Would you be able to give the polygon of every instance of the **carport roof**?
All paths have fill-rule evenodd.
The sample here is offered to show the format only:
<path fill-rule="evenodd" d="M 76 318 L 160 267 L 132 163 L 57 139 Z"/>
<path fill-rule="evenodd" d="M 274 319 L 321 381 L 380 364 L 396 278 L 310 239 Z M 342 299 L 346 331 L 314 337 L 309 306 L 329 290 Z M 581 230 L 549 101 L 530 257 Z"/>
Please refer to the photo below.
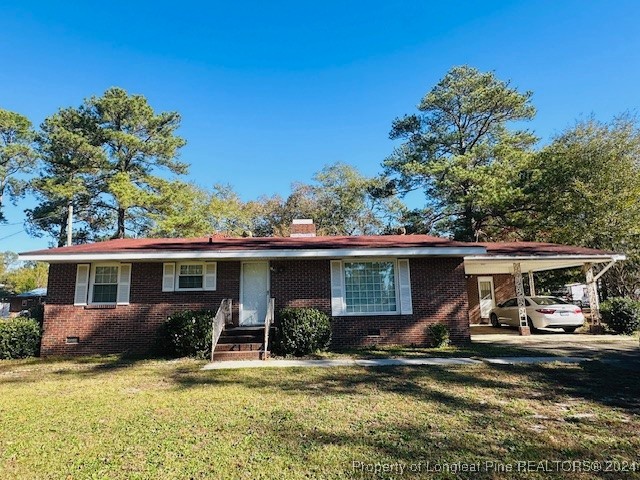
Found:
<path fill-rule="evenodd" d="M 539 242 L 483 242 L 477 244 L 486 247 L 486 254 L 465 256 L 465 273 L 478 275 L 489 274 L 513 273 L 513 263 L 520 263 L 522 272 L 533 271 L 533 272 L 574 267 L 580 267 L 587 263 L 607 263 L 626 259 L 624 255 L 612 252 L 582 247 Z"/>

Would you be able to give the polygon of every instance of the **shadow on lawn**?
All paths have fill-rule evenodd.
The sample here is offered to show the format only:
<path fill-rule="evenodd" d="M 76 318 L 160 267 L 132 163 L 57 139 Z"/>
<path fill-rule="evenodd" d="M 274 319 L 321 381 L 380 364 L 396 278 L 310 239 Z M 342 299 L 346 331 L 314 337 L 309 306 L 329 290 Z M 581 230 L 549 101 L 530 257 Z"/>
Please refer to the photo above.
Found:
<path fill-rule="evenodd" d="M 542 365 L 527 372 L 532 381 L 538 382 L 546 387 L 555 397 L 566 396 L 580 398 L 604 405 L 624 409 L 636 414 L 640 414 L 640 370 L 628 370 L 625 365 L 617 365 L 600 361 L 589 361 L 581 364 L 579 368 L 567 369 L 551 364 L 547 366 Z"/>
<path fill-rule="evenodd" d="M 612 423 L 611 418 L 598 417 L 591 423 L 576 423 L 564 418 L 569 414 L 555 405 L 575 399 L 583 412 L 593 402 L 635 413 L 640 412 L 637 402 L 640 381 L 622 389 L 627 372 L 613 371 L 603 364 L 593 362 L 580 366 L 553 365 L 472 367 L 419 367 L 292 369 L 283 374 L 280 369 L 190 372 L 186 370 L 175 374 L 174 379 L 179 388 L 196 388 L 229 385 L 245 387 L 257 396 L 290 395 L 292 404 L 304 404 L 307 398 L 327 397 L 330 402 L 335 398 L 337 411 L 335 423 L 346 422 L 341 429 L 328 424 L 317 428 L 287 407 L 271 412 L 267 404 L 253 419 L 256 431 L 270 432 L 278 448 L 307 450 L 326 448 L 345 448 L 355 452 L 367 452 L 361 459 L 354 455 L 353 461 L 372 462 L 473 462 L 498 461 L 507 462 L 553 460 L 602 459 L 602 444 L 597 441 L 584 441 L 584 435 L 594 438 L 616 425 L 615 439 L 635 436 L 636 421 L 628 423 Z M 379 417 L 375 412 L 376 392 L 399 395 L 397 416 L 384 411 Z M 622 443 L 609 446 L 606 454 L 633 460 L 636 454 L 632 443 Z M 536 419 L 534 405 L 542 405 L 547 411 L 556 410 L 557 419 Z M 360 413 L 351 416 L 340 410 L 344 404 L 359 405 Z M 496 478 L 491 471 L 457 478 Z M 352 465 L 343 465 L 345 476 L 358 476 Z M 417 408 L 415 417 L 408 409 L 417 402 L 425 404 L 425 408 Z M 482 390 L 487 391 L 487 402 L 482 402 Z M 545 424 L 543 430 L 534 430 L 541 422 Z M 532 401 L 531 409 L 519 408 Z M 566 474 L 560 471 L 555 477 L 566 478 Z M 562 443 L 550 440 L 558 436 L 562 439 Z"/>
<path fill-rule="evenodd" d="M 209 385 L 240 385 L 250 389 L 282 392 L 291 395 L 336 395 L 355 394 L 377 390 L 411 396 L 415 399 L 441 402 L 451 408 L 461 408 L 479 410 L 491 408 L 476 401 L 438 389 L 431 388 L 431 384 L 448 384 L 476 389 L 486 389 L 506 399 L 517 399 L 527 401 L 533 397 L 544 402 L 563 402 L 568 396 L 627 410 L 631 413 L 640 413 L 640 372 L 627 370 L 597 360 L 576 365 L 541 364 L 537 365 L 504 365 L 455 367 L 449 366 L 355 368 L 351 367 L 339 368 L 317 369 L 310 375 L 308 369 L 288 369 L 286 375 L 279 374 L 280 369 L 194 371 L 192 367 L 179 367 L 171 377 L 178 388 L 185 389 Z"/>
<path fill-rule="evenodd" d="M 127 355 L 107 355 L 103 356 L 63 357 L 32 358 L 4 363 L 0 361 L 0 384 L 36 382 L 40 380 L 38 373 L 45 374 L 66 375 L 78 377 L 92 377 L 98 375 L 112 373 L 134 367 L 141 363 L 156 360 L 161 360 L 160 358 L 138 357 Z"/>
<path fill-rule="evenodd" d="M 376 346 L 365 348 L 342 349 L 334 352 L 338 355 L 342 354 L 357 358 L 369 359 L 373 358 L 418 357 L 458 358 L 463 357 L 494 357 L 517 356 L 556 356 L 560 354 L 549 351 L 541 351 L 541 349 L 491 343 L 471 342 L 464 345 L 440 348 L 411 347 L 399 346 Z M 331 358 L 333 352 L 328 352 L 309 356 L 313 358 Z"/>
<path fill-rule="evenodd" d="M 347 367 L 343 368 L 313 369 L 303 368 L 287 369 L 285 376 L 280 369 L 271 369 L 212 371 L 195 371 L 186 368 L 178 369 L 173 376 L 173 380 L 178 388 L 187 389 L 205 386 L 240 386 L 255 390 L 257 394 L 262 390 L 272 393 L 283 393 L 289 395 L 335 396 L 367 394 L 378 391 L 407 396 L 420 401 L 433 401 L 447 409 L 471 409 L 476 411 L 491 408 L 487 405 L 481 405 L 469 399 L 449 393 L 443 389 L 436 389 L 429 386 L 430 379 L 436 379 L 440 382 L 459 381 L 461 377 L 459 372 L 431 365 L 425 369 L 412 367 L 362 368 Z M 497 389 L 510 389 L 510 385 L 496 380 L 469 377 L 465 381 L 473 382 L 474 386 Z"/>
<path fill-rule="evenodd" d="M 361 455 L 354 454 L 350 462 L 341 467 L 346 478 L 374 478 L 371 474 L 361 477 L 357 462 L 368 463 L 390 463 L 401 462 L 407 465 L 420 465 L 422 472 L 412 474 L 407 470 L 405 478 L 457 478 L 461 479 L 496 478 L 526 478 L 524 473 L 513 476 L 498 476 L 491 470 L 472 473 L 438 474 L 427 470 L 436 464 L 479 463 L 484 466 L 486 462 L 515 464 L 524 461 L 538 462 L 547 459 L 572 461 L 579 458 L 590 459 L 601 458 L 602 454 L 593 444 L 585 443 L 578 437 L 573 438 L 560 448 L 550 443 L 546 435 L 527 429 L 517 429 L 519 425 L 504 418 L 504 412 L 497 411 L 481 413 L 484 421 L 479 425 L 473 421 L 481 416 L 466 417 L 457 428 L 441 423 L 441 417 L 426 425 L 417 421 L 401 422 L 390 420 L 357 425 L 349 431 L 334 432 L 328 429 L 310 428 L 292 418 L 274 432 L 273 421 L 265 420 L 257 430 L 263 429 L 274 433 L 280 446 L 296 448 L 306 451 L 325 448 L 343 448 L 358 452 L 367 452 Z M 567 473 L 559 472 L 555 475 L 547 473 L 537 478 L 567 478 Z M 497 427 L 488 435 L 484 434 L 487 426 Z M 395 478 L 391 475 L 375 478 Z M 620 478 L 614 476 L 603 478 Z"/>

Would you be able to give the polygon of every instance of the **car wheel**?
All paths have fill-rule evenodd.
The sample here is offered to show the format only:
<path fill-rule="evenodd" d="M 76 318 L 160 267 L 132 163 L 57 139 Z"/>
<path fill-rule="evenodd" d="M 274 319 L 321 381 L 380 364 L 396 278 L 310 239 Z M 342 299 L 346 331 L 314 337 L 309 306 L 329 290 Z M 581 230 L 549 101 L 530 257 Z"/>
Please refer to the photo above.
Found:
<path fill-rule="evenodd" d="M 533 333 L 537 332 L 538 330 L 534 325 L 531 318 L 527 316 L 527 323 L 530 329 L 530 332 Z"/>
<path fill-rule="evenodd" d="M 577 328 L 578 327 L 564 327 L 563 330 L 567 333 L 574 333 Z"/>
<path fill-rule="evenodd" d="M 493 312 L 490 316 L 490 320 L 492 327 L 499 328 L 501 325 L 496 314 L 494 313 Z"/>

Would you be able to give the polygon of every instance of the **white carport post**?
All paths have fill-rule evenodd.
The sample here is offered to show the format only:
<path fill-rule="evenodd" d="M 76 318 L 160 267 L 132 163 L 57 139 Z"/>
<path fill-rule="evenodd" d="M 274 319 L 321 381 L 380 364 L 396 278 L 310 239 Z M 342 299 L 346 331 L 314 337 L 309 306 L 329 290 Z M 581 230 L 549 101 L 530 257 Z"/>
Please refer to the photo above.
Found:
<path fill-rule="evenodd" d="M 529 284 L 529 295 L 533 297 L 534 296 L 536 296 L 534 278 L 533 271 L 529 270 L 528 274 Z"/>
<path fill-rule="evenodd" d="M 530 335 L 530 329 L 527 320 L 525 296 L 522 272 L 520 262 L 517 263 L 513 263 L 513 274 L 515 282 L 515 286 L 519 311 L 519 331 L 520 335 Z"/>
<path fill-rule="evenodd" d="M 596 279 L 594 275 L 592 263 L 585 263 L 584 268 L 586 277 L 587 293 L 589 298 L 591 321 L 591 331 L 594 333 L 601 333 L 602 327 L 600 320 L 599 303 L 597 289 Z"/>

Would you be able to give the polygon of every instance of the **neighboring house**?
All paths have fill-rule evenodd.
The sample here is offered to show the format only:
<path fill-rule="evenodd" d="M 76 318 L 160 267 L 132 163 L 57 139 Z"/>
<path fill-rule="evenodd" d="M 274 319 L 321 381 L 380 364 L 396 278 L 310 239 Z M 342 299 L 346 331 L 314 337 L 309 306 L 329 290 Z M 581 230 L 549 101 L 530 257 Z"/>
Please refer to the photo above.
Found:
<path fill-rule="evenodd" d="M 16 295 L 11 295 L 9 298 L 10 308 L 10 312 L 13 313 L 24 311 L 34 306 L 44 304 L 47 296 L 47 288 L 36 288 L 36 289 Z"/>
<path fill-rule="evenodd" d="M 50 262 L 48 298 L 46 304 L 42 347 L 42 355 L 81 354 L 120 352 L 144 353 L 154 349 L 160 325 L 174 312 L 186 309 L 217 309 L 223 299 L 232 299 L 232 328 L 255 329 L 264 324 L 270 297 L 274 299 L 276 312 L 284 307 L 315 307 L 332 316 L 333 347 L 344 347 L 380 344 L 426 344 L 426 328 L 435 322 L 447 325 L 454 343 L 463 343 L 470 339 L 470 321 L 476 323 L 496 301 L 515 295 L 514 265 L 521 265 L 523 272 L 620 260 L 625 257 L 601 251 L 548 244 L 517 243 L 507 244 L 464 243 L 425 235 L 326 237 L 315 236 L 315 229 L 310 221 L 294 221 L 291 238 L 245 238 L 214 237 L 195 239 L 126 239 L 22 253 L 20 259 Z"/>

